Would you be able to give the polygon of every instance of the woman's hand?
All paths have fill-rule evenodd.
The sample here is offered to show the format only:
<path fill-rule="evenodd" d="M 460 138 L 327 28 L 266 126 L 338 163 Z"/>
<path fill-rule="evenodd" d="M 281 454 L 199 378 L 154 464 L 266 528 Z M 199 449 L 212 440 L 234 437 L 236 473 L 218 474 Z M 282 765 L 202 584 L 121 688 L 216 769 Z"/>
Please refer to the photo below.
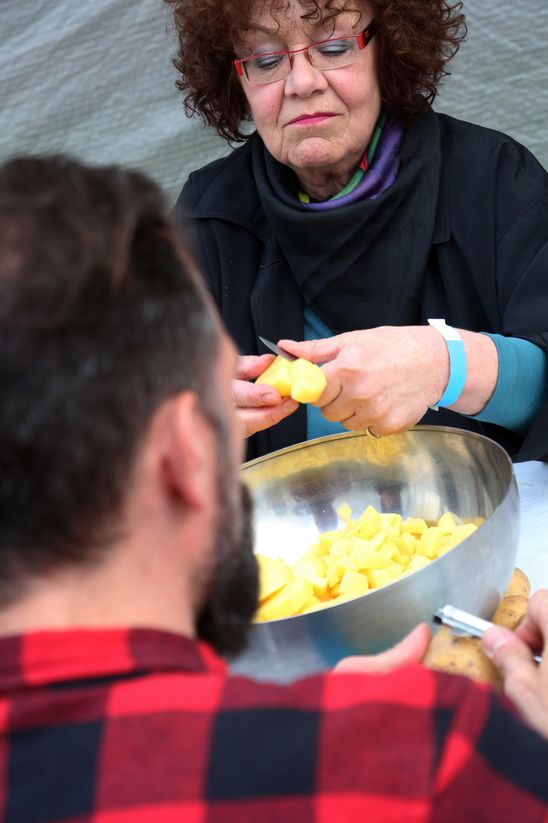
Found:
<path fill-rule="evenodd" d="M 276 390 L 266 385 L 258 385 L 249 381 L 261 375 L 274 359 L 274 355 L 267 354 L 260 356 L 243 356 L 238 359 L 237 376 L 232 383 L 233 398 L 243 427 L 243 436 L 248 437 L 257 432 L 276 424 L 296 410 L 299 404 L 290 398 L 282 399 Z"/>
<path fill-rule="evenodd" d="M 419 421 L 430 406 L 435 404 L 442 394 L 448 379 L 449 367 L 447 348 L 443 338 L 433 327 L 381 327 L 369 330 L 349 332 L 326 339 L 300 343 L 284 340 L 279 344 L 289 352 L 323 365 L 327 386 L 317 403 L 326 419 L 339 422 L 350 430 L 362 430 L 368 427 L 376 434 L 383 435 L 405 430 Z"/>
<path fill-rule="evenodd" d="M 326 419 L 339 422 L 350 430 L 370 429 L 374 434 L 385 435 L 406 430 L 417 423 L 431 406 L 435 405 L 443 394 L 449 378 L 449 358 L 445 340 L 436 329 L 426 326 L 380 327 L 369 330 L 348 332 L 328 339 L 302 342 L 280 340 L 281 347 L 293 354 L 323 365 L 327 386 L 317 403 Z M 467 383 L 461 396 L 452 409 L 473 415 L 484 406 L 494 390 L 498 372 L 498 360 L 494 343 L 485 335 L 462 331 L 467 359 Z"/>
<path fill-rule="evenodd" d="M 516 706 L 525 721 L 548 739 L 548 590 L 540 590 L 530 598 L 527 615 L 521 626 L 514 632 L 497 626 L 485 632 L 482 641 L 486 652 L 501 672 L 503 679 L 503 690 Z M 533 653 L 542 655 L 542 663 L 536 664 L 533 659 Z"/>

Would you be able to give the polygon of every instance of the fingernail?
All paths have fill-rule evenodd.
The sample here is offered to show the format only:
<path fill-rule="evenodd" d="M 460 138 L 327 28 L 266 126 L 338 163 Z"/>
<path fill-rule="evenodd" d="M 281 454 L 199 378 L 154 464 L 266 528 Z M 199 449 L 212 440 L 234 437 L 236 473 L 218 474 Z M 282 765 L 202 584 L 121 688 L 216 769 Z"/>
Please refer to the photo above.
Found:
<path fill-rule="evenodd" d="M 483 636 L 482 640 L 485 653 L 490 658 L 494 658 L 502 647 L 506 645 L 507 639 L 504 633 L 495 629 L 489 629 Z"/>
<path fill-rule="evenodd" d="M 270 392 L 266 392 L 261 395 L 261 402 L 265 404 L 266 405 L 272 405 L 276 403 L 277 402 L 277 398 L 275 394 Z"/>
<path fill-rule="evenodd" d="M 282 405 L 282 409 L 284 413 L 288 413 L 295 410 L 298 406 L 297 402 L 291 398 L 288 398 L 283 401 Z"/>

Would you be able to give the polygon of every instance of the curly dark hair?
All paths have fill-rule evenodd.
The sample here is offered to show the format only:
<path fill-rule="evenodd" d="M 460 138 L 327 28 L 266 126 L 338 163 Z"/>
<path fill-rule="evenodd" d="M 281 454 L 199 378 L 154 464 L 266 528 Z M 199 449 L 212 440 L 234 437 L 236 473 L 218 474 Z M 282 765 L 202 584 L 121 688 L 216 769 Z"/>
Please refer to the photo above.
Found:
<path fill-rule="evenodd" d="M 222 137 L 231 142 L 245 141 L 251 135 L 243 126 L 250 119 L 245 94 L 230 62 L 235 56 L 233 44 L 249 25 L 251 15 L 256 7 L 254 3 L 243 0 L 165 0 L 172 8 L 174 24 L 178 35 L 178 51 L 173 63 L 180 75 L 176 85 L 183 94 L 183 103 L 187 116 L 197 114 Z M 440 80 L 447 74 L 446 65 L 456 53 L 466 34 L 465 16 L 462 12 L 462 2 L 450 3 L 445 0 L 368 0 L 368 6 L 378 26 L 376 42 L 381 93 L 388 110 L 402 121 L 407 122 L 424 112 L 435 99 Z M 344 10 L 361 12 L 352 5 L 351 0 L 298 0 L 303 10 L 302 18 L 327 23 Z M 280 0 L 264 0 L 261 10 L 271 10 L 274 17 L 285 10 Z"/>

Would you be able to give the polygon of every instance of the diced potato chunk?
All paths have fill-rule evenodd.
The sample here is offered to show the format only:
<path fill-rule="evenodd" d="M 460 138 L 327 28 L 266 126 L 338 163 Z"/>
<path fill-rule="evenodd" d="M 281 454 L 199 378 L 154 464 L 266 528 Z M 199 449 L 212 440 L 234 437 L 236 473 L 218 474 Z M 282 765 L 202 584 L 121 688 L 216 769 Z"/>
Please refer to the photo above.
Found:
<path fill-rule="evenodd" d="M 263 603 L 260 606 L 258 614 L 259 618 L 263 620 L 273 620 L 295 615 L 309 603 L 313 597 L 313 587 L 308 581 L 301 579 L 294 578 L 287 583 L 285 587 L 272 595 Z"/>

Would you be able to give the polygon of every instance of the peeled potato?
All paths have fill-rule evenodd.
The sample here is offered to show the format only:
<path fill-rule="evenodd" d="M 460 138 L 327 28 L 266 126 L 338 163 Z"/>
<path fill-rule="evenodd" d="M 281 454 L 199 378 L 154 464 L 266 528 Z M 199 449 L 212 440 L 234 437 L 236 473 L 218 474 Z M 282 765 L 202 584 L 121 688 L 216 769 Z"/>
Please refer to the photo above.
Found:
<path fill-rule="evenodd" d="M 324 373 L 320 367 L 304 359 L 300 358 L 290 364 L 291 376 L 291 397 L 296 401 L 300 403 L 313 403 L 317 401 L 321 395 L 327 383 Z"/>
<path fill-rule="evenodd" d="M 302 358 L 292 361 L 278 355 L 268 368 L 257 378 L 256 383 L 269 385 L 276 389 L 282 397 L 290 396 L 299 403 L 314 403 L 319 399 L 326 385 L 326 379 L 324 373 L 320 367 Z"/>
<path fill-rule="evenodd" d="M 291 390 L 291 377 L 290 368 L 291 362 L 285 358 L 278 356 L 274 360 L 261 375 L 257 378 L 256 383 L 269 385 L 276 389 L 281 397 L 285 397 L 290 396 Z"/>

